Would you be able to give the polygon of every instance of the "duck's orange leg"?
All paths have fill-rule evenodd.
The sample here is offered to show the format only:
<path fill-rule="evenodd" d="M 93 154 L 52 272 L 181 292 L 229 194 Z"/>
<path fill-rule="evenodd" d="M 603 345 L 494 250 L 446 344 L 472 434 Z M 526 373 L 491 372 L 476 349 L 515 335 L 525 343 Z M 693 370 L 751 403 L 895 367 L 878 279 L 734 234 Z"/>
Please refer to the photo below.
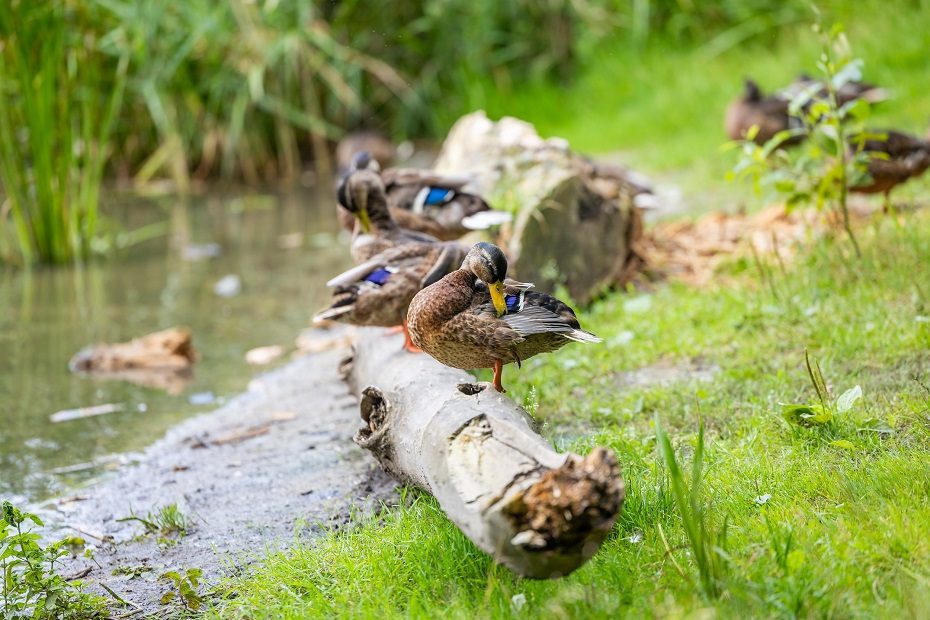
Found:
<path fill-rule="evenodd" d="M 401 327 L 404 334 L 405 340 L 403 348 L 407 351 L 411 353 L 422 353 L 422 350 L 414 344 L 410 335 L 406 319 L 405 319 Z"/>
<path fill-rule="evenodd" d="M 497 391 L 502 393 L 506 393 L 506 391 L 503 387 L 501 382 L 502 376 L 503 366 L 503 362 L 500 360 L 495 360 L 493 370 L 494 374 L 493 381 L 493 386 Z"/>

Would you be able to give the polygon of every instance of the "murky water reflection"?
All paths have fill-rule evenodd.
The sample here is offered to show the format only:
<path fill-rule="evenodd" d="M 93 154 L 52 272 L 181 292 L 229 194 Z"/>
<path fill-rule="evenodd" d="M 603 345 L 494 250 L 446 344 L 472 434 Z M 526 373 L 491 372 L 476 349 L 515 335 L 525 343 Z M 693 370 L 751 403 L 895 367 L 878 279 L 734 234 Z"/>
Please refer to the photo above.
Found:
<path fill-rule="evenodd" d="M 170 233 L 135 246 L 115 258 L 80 269 L 63 268 L 0 272 L 0 496 L 23 496 L 34 499 L 63 491 L 101 470 L 85 464 L 145 448 L 177 420 L 213 408 L 223 399 L 244 389 L 249 379 L 260 371 L 247 366 L 243 355 L 251 348 L 276 343 L 292 349 L 294 337 L 328 296 L 324 281 L 349 264 L 348 253 L 338 238 L 331 194 L 303 192 L 284 195 L 230 194 L 183 200 L 132 201 L 110 211 L 131 230 L 153 222 L 165 222 Z M 66 367 L 71 355 L 87 344 L 102 341 L 121 341 L 176 324 L 191 327 L 201 360 L 194 369 L 192 381 L 177 396 L 157 389 L 72 375 Z M 115 402 L 124 406 L 121 412 L 52 424 L 48 416 L 58 410 Z M 230 298 L 215 293 L 215 283 L 228 274 L 238 276 L 242 291 Z M 218 244 L 220 255 L 207 258 L 216 248 L 206 244 Z"/>

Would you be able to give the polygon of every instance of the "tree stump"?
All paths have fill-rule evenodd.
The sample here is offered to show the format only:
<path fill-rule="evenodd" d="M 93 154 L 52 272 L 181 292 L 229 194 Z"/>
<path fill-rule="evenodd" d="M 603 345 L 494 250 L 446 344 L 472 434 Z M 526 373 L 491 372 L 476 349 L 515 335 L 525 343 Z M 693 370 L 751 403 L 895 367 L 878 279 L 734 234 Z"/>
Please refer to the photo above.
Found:
<path fill-rule="evenodd" d="M 494 208 L 513 212 L 514 220 L 510 226 L 505 226 L 499 242 L 507 254 L 514 277 L 535 283 L 540 290 L 554 290 L 557 285 L 564 285 L 577 302 L 586 303 L 612 285 L 625 283 L 636 270 L 640 261 L 633 248 L 643 231 L 638 207 L 647 205 L 653 198 L 651 190 L 642 177 L 622 167 L 599 164 L 572 151 L 563 139 L 541 139 L 530 123 L 507 117 L 493 123 L 483 112 L 475 112 L 460 119 L 453 127 L 445 141 L 435 167 L 438 173 L 471 174 L 472 180 L 466 188 L 485 197 Z"/>

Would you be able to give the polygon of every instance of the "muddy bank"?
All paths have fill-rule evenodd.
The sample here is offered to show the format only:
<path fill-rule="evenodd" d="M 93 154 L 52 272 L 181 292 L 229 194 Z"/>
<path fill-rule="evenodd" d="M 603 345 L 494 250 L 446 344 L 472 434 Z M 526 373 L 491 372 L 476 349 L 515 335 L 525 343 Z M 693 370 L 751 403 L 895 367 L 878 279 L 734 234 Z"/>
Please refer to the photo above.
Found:
<path fill-rule="evenodd" d="M 308 538 L 330 527 L 346 523 L 352 510 L 369 511 L 394 497 L 395 486 L 351 439 L 359 423 L 358 405 L 336 372 L 346 349 L 337 349 L 298 359 L 250 383 L 248 391 L 217 410 L 182 423 L 146 451 L 140 463 L 118 471 L 96 485 L 45 506 L 43 517 L 60 528 L 56 535 L 78 535 L 95 545 L 95 562 L 79 557 L 63 567 L 62 574 L 78 574 L 89 570 L 84 579 L 97 591 L 102 582 L 125 598 L 155 613 L 161 608 L 158 601 L 169 586 L 157 577 L 168 570 L 202 569 L 208 581 L 244 568 L 271 548 L 285 546 L 297 537 Z M 119 521 L 133 513 L 141 516 L 176 502 L 191 523 L 188 534 L 167 545 L 157 541 L 158 535 L 144 535 L 145 527 L 137 521 Z"/>

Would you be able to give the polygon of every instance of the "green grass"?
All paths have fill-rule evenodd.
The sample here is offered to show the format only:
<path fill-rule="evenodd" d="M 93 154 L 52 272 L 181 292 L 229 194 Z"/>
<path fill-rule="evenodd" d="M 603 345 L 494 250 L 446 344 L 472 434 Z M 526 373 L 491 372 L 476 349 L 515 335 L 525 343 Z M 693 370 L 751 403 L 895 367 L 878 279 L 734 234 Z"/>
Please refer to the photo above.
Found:
<path fill-rule="evenodd" d="M 767 32 L 740 46 L 724 48 L 715 45 L 724 35 L 693 44 L 658 35 L 641 49 L 630 46 L 622 32 L 596 45 L 570 89 L 543 82 L 513 84 L 511 88 L 475 85 L 469 104 L 486 108 L 491 116 L 513 115 L 534 123 L 542 134 L 566 137 L 575 149 L 592 153 L 615 153 L 633 168 L 682 187 L 688 204 L 703 211 L 745 201 L 745 194 L 724 183 L 724 176 L 735 161 L 734 153 L 722 154 L 724 109 L 729 101 L 741 93 L 743 77 L 754 77 L 767 92 L 789 84 L 801 71 L 815 74 L 820 42 L 811 30 L 812 14 L 801 12 L 800 20 Z M 895 11 L 887 11 L 887 4 L 873 0 L 850 2 L 836 0 L 820 3 L 828 23 L 844 23 L 855 55 L 865 60 L 864 78 L 890 89 L 895 98 L 877 107 L 872 119 L 875 127 L 891 127 L 925 136 L 930 126 L 930 92 L 926 87 L 926 49 L 930 48 L 930 2 L 918 0 L 900 4 Z M 907 199 L 927 193 L 930 182 L 922 180 L 900 188 L 896 194 Z"/>
<path fill-rule="evenodd" d="M 724 617 L 770 616 L 895 617 L 919 615 L 930 601 L 930 375 L 930 214 L 918 213 L 902 226 L 886 218 L 859 231 L 865 256 L 857 262 L 844 238 L 821 240 L 784 271 L 772 264 L 773 281 L 762 283 L 752 262 L 735 260 L 724 268 L 731 282 L 696 290 L 675 283 L 638 296 L 611 295 L 582 315 L 582 323 L 606 339 L 604 346 L 575 346 L 504 371 L 510 395 L 518 401 L 535 391 L 545 432 L 561 448 L 584 451 L 597 444 L 616 450 L 627 486 L 627 500 L 618 524 L 597 555 L 575 574 L 558 581 L 525 581 L 494 565 L 448 522 L 432 499 L 417 495 L 350 530 L 270 556 L 247 576 L 226 585 L 230 599 L 219 603 L 212 614 L 226 618 L 373 617 L 634 617 L 691 614 L 710 607 Z M 693 556 L 679 506 L 691 502 L 687 489 L 676 489 L 656 441 L 655 419 L 660 420 L 683 471 L 690 471 L 702 420 L 706 432 L 699 499 L 686 512 L 704 540 L 703 562 L 716 562 L 708 588 Z M 858 384 L 865 396 L 825 426 L 804 428 L 786 422 L 782 404 L 819 402 L 805 363 L 805 349 L 819 362 L 833 397 Z M 690 364 L 715 369 L 709 380 L 652 384 L 628 381 L 629 370 Z M 519 594 L 527 599 L 518 613 L 511 602 Z"/>
<path fill-rule="evenodd" d="M 801 252 L 793 265 L 766 264 L 764 280 L 751 259 L 730 260 L 716 284 L 698 289 L 674 283 L 630 295 L 612 294 L 581 313 L 582 323 L 606 340 L 598 347 L 573 346 L 504 371 L 512 398 L 533 403 L 546 435 L 558 448 L 582 452 L 601 444 L 616 451 L 628 489 L 620 520 L 596 556 L 576 573 L 555 582 L 519 579 L 481 553 L 445 518 L 434 500 L 411 490 L 402 503 L 350 528 L 269 556 L 246 575 L 224 584 L 208 615 L 225 618 L 546 617 L 564 618 L 669 617 L 922 617 L 930 601 L 930 311 L 930 214 L 917 212 L 902 225 L 889 218 L 872 221 L 858 233 L 864 256 L 857 261 L 844 237 L 822 239 Z M 813 71 L 818 43 L 806 24 L 788 24 L 773 41 L 759 39 L 712 56 L 656 35 L 637 50 L 619 40 L 595 45 L 591 61 L 570 90 L 522 83 L 507 91 L 477 81 L 470 92 L 471 101 L 496 115 L 513 114 L 535 122 L 543 134 L 567 137 L 576 148 L 591 152 L 619 151 L 630 165 L 682 186 L 692 209 L 732 208 L 748 201 L 750 189 L 722 183 L 732 162 L 721 154 L 723 109 L 748 74 L 770 89 L 787 83 L 801 70 Z M 871 1 L 833 4 L 832 15 L 845 23 L 856 54 L 866 60 L 866 78 L 893 89 L 897 98 L 876 110 L 876 124 L 925 133 L 930 99 L 924 85 L 930 14 L 928 2 L 911 1 L 893 13 Z M 786 420 L 786 403 L 831 407 L 832 420 L 805 428 Z M 807 355 L 820 364 L 829 393 L 822 403 L 808 372 Z M 925 192 L 929 182 L 921 179 L 896 192 L 899 203 Z M 865 395 L 848 409 L 833 400 L 858 384 Z M 682 368 L 677 381 L 646 382 L 652 368 L 668 377 L 668 368 Z M 703 381 L 688 371 L 700 367 Z"/>

